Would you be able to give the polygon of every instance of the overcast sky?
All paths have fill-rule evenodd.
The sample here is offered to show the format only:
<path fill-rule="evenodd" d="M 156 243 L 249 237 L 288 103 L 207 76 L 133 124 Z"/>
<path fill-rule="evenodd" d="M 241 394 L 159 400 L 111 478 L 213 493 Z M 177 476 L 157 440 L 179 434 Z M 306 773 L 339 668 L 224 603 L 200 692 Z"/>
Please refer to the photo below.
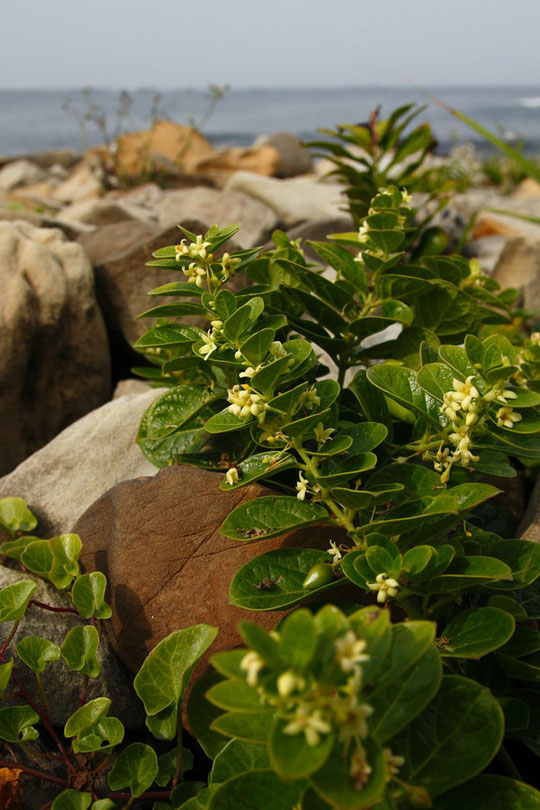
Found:
<path fill-rule="evenodd" d="M 451 85 L 540 85 L 540 0 L 346 0 L 123 0 L 5 0 L 0 31 L 0 88 L 157 87 L 205 87 L 209 82 L 230 84 L 233 88 L 267 86 L 403 85 L 409 79 L 424 86 Z"/>

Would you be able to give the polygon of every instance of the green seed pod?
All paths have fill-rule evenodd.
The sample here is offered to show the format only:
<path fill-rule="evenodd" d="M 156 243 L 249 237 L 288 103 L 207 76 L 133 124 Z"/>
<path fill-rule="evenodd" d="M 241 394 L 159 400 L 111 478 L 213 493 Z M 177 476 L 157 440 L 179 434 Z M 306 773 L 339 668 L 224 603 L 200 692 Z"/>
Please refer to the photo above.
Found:
<path fill-rule="evenodd" d="M 333 570 L 330 564 L 324 563 L 318 563 L 310 569 L 303 583 L 303 588 L 307 590 L 314 590 L 330 583 L 333 579 Z"/>

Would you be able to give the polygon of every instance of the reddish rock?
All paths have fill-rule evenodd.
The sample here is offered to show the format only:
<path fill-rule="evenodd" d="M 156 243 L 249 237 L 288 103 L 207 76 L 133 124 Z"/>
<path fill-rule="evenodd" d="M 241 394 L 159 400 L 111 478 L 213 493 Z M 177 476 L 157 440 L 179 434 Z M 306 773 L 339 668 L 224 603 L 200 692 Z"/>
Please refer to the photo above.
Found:
<path fill-rule="evenodd" d="M 136 671 L 150 650 L 171 632 L 201 622 L 219 626 L 219 633 L 210 654 L 237 646 L 241 642 L 236 628 L 239 621 L 248 619 L 257 622 L 267 629 L 272 628 L 282 616 L 283 612 L 251 612 L 229 605 L 229 584 L 234 574 L 244 563 L 266 551 L 282 547 L 328 547 L 330 537 L 338 539 L 337 531 L 325 525 L 289 533 L 281 537 L 244 543 L 226 538 L 219 531 L 222 522 L 236 505 L 263 494 L 275 494 L 257 484 L 227 493 L 218 489 L 222 475 L 192 467 L 176 466 L 163 469 L 155 477 L 134 479 L 115 486 L 93 504 L 80 518 L 73 529 L 83 540 L 83 564 L 86 571 L 101 570 L 109 578 L 109 597 L 113 611 L 112 619 L 107 625 L 112 642 L 120 657 L 129 668 Z"/>
<path fill-rule="evenodd" d="M 151 128 L 144 131 L 128 133 L 120 137 L 117 142 L 117 151 L 114 158 L 116 173 L 120 178 L 136 178 L 150 174 L 154 170 L 155 154 L 171 161 L 181 170 L 188 173 L 192 172 L 199 161 L 213 154 L 215 149 L 197 130 L 168 120 L 156 121 Z"/>

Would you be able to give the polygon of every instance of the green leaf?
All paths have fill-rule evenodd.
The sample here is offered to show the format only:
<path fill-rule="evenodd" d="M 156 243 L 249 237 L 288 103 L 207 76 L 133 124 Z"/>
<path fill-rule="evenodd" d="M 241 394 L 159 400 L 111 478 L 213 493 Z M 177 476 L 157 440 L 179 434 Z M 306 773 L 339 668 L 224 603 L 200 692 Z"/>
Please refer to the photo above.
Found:
<path fill-rule="evenodd" d="M 435 362 L 424 365 L 417 373 L 417 381 L 424 391 L 441 402 L 443 402 L 444 394 L 454 390 L 453 385 L 454 373 L 444 364 Z"/>
<path fill-rule="evenodd" d="M 491 761 L 501 744 L 504 727 L 503 713 L 497 701 L 488 689 L 471 680 L 457 676 L 444 676 L 437 695 L 416 719 L 410 725 L 390 741 L 392 753 L 404 756 L 406 762 L 400 771 L 400 779 L 425 787 L 432 798 L 476 775 Z"/>
<path fill-rule="evenodd" d="M 270 764 L 267 752 L 266 746 L 235 740 L 230 740 L 216 757 L 209 778 L 210 783 L 221 783 L 241 773 L 270 768 Z"/>
<path fill-rule="evenodd" d="M 510 567 L 504 563 L 491 557 L 481 556 L 471 556 L 469 557 L 456 557 L 446 570 L 445 574 L 436 577 L 429 582 L 428 588 L 430 593 L 444 593 L 461 590 L 480 584 L 486 584 L 491 581 L 512 580 L 512 573 Z"/>
<path fill-rule="evenodd" d="M 187 703 L 187 713 L 192 732 L 208 757 L 214 759 L 228 742 L 221 734 L 211 728 L 212 722 L 223 712 L 207 700 L 205 696 L 209 688 L 222 680 L 220 673 L 212 671 L 204 674 L 196 679 L 190 691 Z M 241 649 L 240 654 L 244 656 L 245 652 Z"/>
<path fill-rule="evenodd" d="M 201 296 L 203 291 L 194 284 L 187 282 L 171 282 L 153 289 L 148 292 L 148 295 L 155 296 L 197 297 Z"/>
<path fill-rule="evenodd" d="M 513 634 L 515 627 L 515 621 L 509 613 L 494 607 L 479 607 L 463 611 L 451 620 L 443 630 L 440 645 L 440 652 L 443 657 L 470 658 L 477 659 L 504 645 Z"/>
<path fill-rule="evenodd" d="M 253 770 L 232 777 L 218 786 L 209 803 L 208 810 L 292 810 L 298 803 L 305 788 L 305 782 L 292 782 L 284 783 L 272 770 Z"/>
<path fill-rule="evenodd" d="M 48 541 L 38 539 L 28 544 L 20 556 L 20 560 L 26 568 L 44 578 L 48 578 L 49 572 L 53 563 L 53 555 Z"/>
<path fill-rule="evenodd" d="M 519 602 L 510 597 L 502 595 L 495 595 L 488 598 L 488 605 L 499 609 L 504 610 L 514 617 L 515 621 L 519 622 L 527 620 L 527 612 Z"/>
<path fill-rule="evenodd" d="M 6 691 L 9 683 L 13 667 L 13 660 L 11 660 L 6 663 L 0 665 L 0 697 L 2 697 Z"/>
<path fill-rule="evenodd" d="M 264 708 L 261 704 L 261 698 L 256 688 L 250 686 L 244 681 L 234 679 L 232 680 L 221 680 L 209 689 L 206 693 L 207 699 L 216 706 L 225 711 L 240 712 L 251 712 L 264 710 Z"/>
<path fill-rule="evenodd" d="M 336 744 L 322 768 L 310 776 L 310 782 L 319 794 L 333 807 L 338 807 L 342 810 L 357 810 L 357 808 L 370 808 L 384 795 L 386 770 L 382 752 L 374 738 L 369 737 L 364 743 L 367 762 L 371 769 L 368 779 L 360 790 L 356 788 L 349 774 L 350 770 L 350 756 L 354 746 L 350 747 L 348 755 L 343 757 L 343 744 Z"/>
<path fill-rule="evenodd" d="M 436 553 L 434 548 L 427 545 L 413 547 L 403 555 L 402 564 L 402 569 L 405 576 L 413 578 L 422 573 Z"/>
<path fill-rule="evenodd" d="M 491 774 L 481 774 L 463 784 L 449 791 L 438 797 L 433 805 L 433 810 L 454 810 L 458 808 L 462 810 L 538 810 L 540 806 L 540 792 L 531 786 L 507 777 Z"/>
<path fill-rule="evenodd" d="M 98 632 L 95 627 L 88 625 L 76 626 L 69 631 L 61 647 L 61 654 L 66 664 L 71 670 L 80 671 L 92 678 L 96 678 L 100 672 L 100 666 L 97 659 L 96 654 L 99 644 L 99 637 Z"/>
<path fill-rule="evenodd" d="M 361 264 L 357 262 L 353 254 L 349 251 L 342 247 L 325 242 L 316 242 L 306 239 L 306 243 L 311 246 L 320 257 L 325 262 L 333 268 L 355 287 L 359 291 L 367 292 L 368 288 L 367 276 Z"/>
<path fill-rule="evenodd" d="M 418 715 L 430 701 L 438 691 L 442 676 L 442 668 L 439 654 L 434 646 L 429 646 L 421 656 L 397 681 L 393 681 L 389 686 L 382 690 L 378 689 L 375 695 L 369 700 L 374 710 L 371 731 L 378 740 L 383 743 L 395 735 Z"/>
<path fill-rule="evenodd" d="M 276 386 L 284 381 L 284 374 L 289 367 L 290 357 L 286 356 L 274 360 L 270 363 L 264 366 L 251 377 L 250 383 L 253 388 L 268 398 L 273 397 Z M 288 351 L 290 346 L 285 343 L 284 348 Z"/>
<path fill-rule="evenodd" d="M 75 737 L 82 731 L 94 725 L 107 714 L 111 704 L 111 700 L 107 698 L 101 697 L 92 700 L 82 706 L 73 713 L 68 719 L 64 728 L 64 735 L 67 737 Z"/>
<path fill-rule="evenodd" d="M 266 356 L 271 344 L 275 338 L 275 330 L 268 328 L 259 331 L 250 336 L 240 347 L 242 354 L 255 366 L 261 362 Z"/>
<path fill-rule="evenodd" d="M 0 529 L 4 529 L 8 533 L 10 537 L 14 537 L 15 533 L 20 531 L 27 532 L 33 530 L 37 524 L 37 520 L 27 507 L 25 502 L 22 498 L 12 497 L 0 498 Z"/>
<path fill-rule="evenodd" d="M 78 560 L 82 546 L 82 542 L 79 536 L 75 534 L 63 534 L 48 541 L 52 556 L 52 562 L 51 567 L 48 573 L 48 577 L 53 584 L 59 589 L 67 588 L 71 583 L 74 577 L 78 575 L 80 571 Z"/>
<path fill-rule="evenodd" d="M 280 472 L 297 466 L 297 462 L 290 454 L 275 452 L 269 450 L 264 452 L 252 455 L 247 458 L 236 466 L 239 477 L 238 483 L 230 484 L 224 479 L 220 485 L 220 490 L 227 491 L 239 488 L 262 478 L 268 478 Z"/>
<path fill-rule="evenodd" d="M 136 319 L 147 318 L 155 318 L 182 317 L 192 315 L 201 316 L 205 316 L 205 309 L 200 303 L 194 302 L 175 302 L 156 306 L 138 315 Z"/>
<path fill-rule="evenodd" d="M 31 580 L 21 580 L 5 587 L 0 590 L 0 622 L 11 621 L 18 621 L 25 613 L 31 599 L 38 587 L 37 583 Z"/>
<path fill-rule="evenodd" d="M 349 623 L 359 638 L 365 640 L 369 651 L 369 660 L 362 664 L 362 671 L 363 677 L 367 683 L 371 683 L 378 677 L 382 667 L 385 666 L 386 659 L 392 643 L 393 632 L 391 626 L 389 612 L 376 606 L 369 606 L 355 612 L 349 616 Z"/>
<path fill-rule="evenodd" d="M 212 724 L 211 728 L 226 736 L 241 740 L 247 742 L 252 742 L 259 743 L 266 742 L 270 733 L 272 722 L 272 712 L 265 710 L 259 712 L 243 713 L 239 713 L 231 712 L 223 714 L 216 718 Z"/>
<path fill-rule="evenodd" d="M 20 743 L 38 739 L 40 733 L 33 726 L 40 721 L 39 715 L 29 706 L 15 706 L 0 708 L 0 739 L 10 743 Z"/>
<path fill-rule="evenodd" d="M 281 548 L 261 555 L 251 560 L 239 569 L 231 581 L 230 590 L 230 604 L 250 610 L 274 610 L 293 605 L 306 599 L 327 591 L 341 584 L 340 579 L 314 590 L 307 591 L 302 585 L 311 568 L 318 563 L 328 562 L 329 558 L 326 552 L 310 549 Z"/>
<path fill-rule="evenodd" d="M 199 624 L 172 633 L 157 645 L 143 663 L 134 680 L 134 689 L 144 704 L 147 717 L 147 724 L 153 734 L 159 739 L 172 739 L 176 731 L 176 718 L 179 704 L 191 675 L 193 667 L 210 646 L 217 635 L 217 628 L 204 624 Z M 160 717 L 161 712 L 165 712 L 165 717 Z M 162 726 L 161 720 L 166 721 Z"/>
<path fill-rule="evenodd" d="M 36 636 L 26 636 L 16 644 L 15 650 L 18 656 L 30 669 L 37 673 L 43 672 L 47 663 L 60 660 L 61 654 L 60 648 L 55 644 L 44 638 Z"/>
<path fill-rule="evenodd" d="M 104 717 L 93 726 L 80 733 L 73 742 L 73 749 L 75 753 L 95 753 L 93 752 L 107 753 L 113 750 L 123 740 L 125 731 L 122 722 L 114 717 Z"/>
<path fill-rule="evenodd" d="M 87 810 L 92 803 L 92 795 L 87 792 L 83 792 L 70 788 L 63 791 L 56 797 L 51 806 L 51 810 Z"/>
<path fill-rule="evenodd" d="M 400 366 L 381 364 L 370 369 L 367 373 L 369 381 L 383 391 L 390 397 L 406 407 L 426 417 L 439 428 L 444 422 L 439 410 L 440 406 L 438 401 L 422 389 L 417 381 L 415 372 L 411 369 Z"/>
<path fill-rule="evenodd" d="M 498 540 L 490 552 L 510 568 L 512 573 L 512 582 L 501 582 L 487 586 L 499 590 L 514 590 L 522 588 L 534 582 L 540 574 L 540 548 L 538 544 L 523 540 Z"/>
<path fill-rule="evenodd" d="M 342 431 L 337 438 L 348 437 L 352 438 L 352 444 L 348 449 L 350 455 L 357 455 L 371 451 L 382 443 L 388 437 L 388 430 L 387 426 L 378 422 L 363 422 L 349 427 Z"/>
<path fill-rule="evenodd" d="M 422 498 L 406 502 L 390 509 L 379 518 L 361 527 L 364 532 L 371 531 L 379 532 L 386 535 L 403 534 L 417 528 L 424 527 L 438 523 L 443 516 L 458 515 L 458 504 L 455 498 L 444 493 L 433 498 Z"/>
<path fill-rule="evenodd" d="M 149 330 L 140 338 L 133 345 L 136 350 L 151 348 L 162 348 L 168 346 L 172 346 L 189 345 L 197 341 L 201 340 L 205 332 L 201 329 L 197 327 L 177 324 L 168 324 L 161 326 L 155 327 Z"/>
<path fill-rule="evenodd" d="M 435 635 L 435 624 L 427 621 L 410 621 L 406 623 L 392 625 L 392 637 L 390 649 L 385 664 L 384 672 L 379 679 L 374 694 L 378 694 L 379 690 L 385 689 L 391 684 L 395 685 L 396 681 L 420 659 L 432 645 Z"/>
<path fill-rule="evenodd" d="M 540 651 L 540 632 L 527 626 L 523 627 L 517 627 L 514 634 L 501 650 L 502 653 L 518 658 Z"/>
<path fill-rule="evenodd" d="M 294 735 L 286 734 L 284 730 L 290 722 L 275 716 L 268 744 L 268 749 L 271 765 L 280 777 L 286 780 L 292 780 L 304 778 L 320 769 L 328 757 L 335 741 L 335 734 L 325 734 L 320 736 L 319 742 L 315 745 L 309 745 L 303 733 Z"/>
<path fill-rule="evenodd" d="M 108 775 L 108 785 L 115 792 L 128 787 L 133 797 L 139 797 L 152 785 L 158 772 L 158 762 L 157 755 L 151 747 L 142 743 L 132 743 L 123 750 L 115 761 L 111 770 Z"/>
<path fill-rule="evenodd" d="M 94 617 L 101 620 L 110 618 L 112 611 L 110 607 L 104 600 L 107 583 L 105 575 L 97 571 L 78 576 L 73 585 L 71 593 L 72 599 L 74 604 L 83 618 L 89 618 Z"/>
<path fill-rule="evenodd" d="M 325 488 L 337 485 L 349 481 L 358 477 L 361 473 L 374 468 L 377 463 L 377 457 L 374 453 L 368 452 L 358 454 L 350 457 L 334 466 L 325 469 L 324 474 L 320 474 L 317 479 L 319 484 Z"/>
<path fill-rule="evenodd" d="M 162 438 L 173 433 L 192 418 L 204 407 L 216 399 L 209 389 L 201 385 L 189 384 L 183 384 L 171 389 L 160 396 L 150 405 L 145 414 L 146 439 L 155 440 Z"/>
<path fill-rule="evenodd" d="M 255 417 L 251 417 L 247 419 L 240 418 L 240 417 L 228 412 L 228 408 L 214 415 L 204 423 L 204 429 L 207 433 L 214 434 L 236 431 L 246 428 L 255 421 Z"/>
<path fill-rule="evenodd" d="M 262 298 L 258 297 L 254 297 L 230 315 L 225 322 L 223 328 L 223 334 L 234 345 L 239 346 L 242 338 L 262 313 L 264 309 L 264 302 Z"/>
<path fill-rule="evenodd" d="M 309 664 L 316 650 L 317 644 L 317 633 L 314 621 L 311 613 L 306 609 L 294 611 L 286 617 L 280 627 L 280 654 L 292 670 L 301 671 Z"/>
<path fill-rule="evenodd" d="M 117 806 L 112 800 L 108 799 L 101 799 L 94 802 L 91 806 L 91 810 L 114 810 Z"/>
<path fill-rule="evenodd" d="M 286 496 L 263 496 L 241 504 L 234 509 L 225 520 L 221 527 L 221 533 L 230 538 L 244 541 L 254 539 L 275 537 L 284 534 L 290 530 L 329 521 L 328 513 L 322 505 L 298 500 L 297 498 Z"/>
<path fill-rule="evenodd" d="M 158 756 L 158 774 L 155 780 L 156 784 L 162 787 L 167 787 L 171 782 L 175 775 L 178 764 L 178 745 L 166 753 Z M 181 748 L 181 763 L 180 774 L 193 769 L 193 754 L 188 748 Z"/>

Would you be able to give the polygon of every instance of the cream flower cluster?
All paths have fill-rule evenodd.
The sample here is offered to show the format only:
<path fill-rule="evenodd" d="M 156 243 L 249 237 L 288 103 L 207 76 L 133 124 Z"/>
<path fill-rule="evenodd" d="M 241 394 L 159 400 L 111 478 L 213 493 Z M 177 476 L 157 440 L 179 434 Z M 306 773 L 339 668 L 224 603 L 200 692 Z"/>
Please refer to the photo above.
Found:
<path fill-rule="evenodd" d="M 191 242 L 187 244 L 185 239 L 182 239 L 180 244 L 175 247 L 176 254 L 175 255 L 176 261 L 180 261 L 181 258 L 189 257 L 197 260 L 181 269 L 188 279 L 188 283 L 193 283 L 199 287 L 203 287 L 207 274 L 207 267 L 204 265 L 213 258 L 212 254 L 207 252 L 207 248 L 210 247 L 210 242 L 204 241 L 202 236 L 198 235 L 195 242 Z"/>
<path fill-rule="evenodd" d="M 221 259 L 221 267 L 223 276 L 225 281 L 229 280 L 234 274 L 237 267 L 241 262 L 241 259 L 237 257 L 235 258 L 231 257 L 229 253 L 224 253 Z"/>
<path fill-rule="evenodd" d="M 248 384 L 240 385 L 237 384 L 227 391 L 227 398 L 230 404 L 227 411 L 246 420 L 253 416 L 257 417 L 261 424 L 264 420 L 265 414 L 268 406 L 263 396 L 254 391 Z"/>

